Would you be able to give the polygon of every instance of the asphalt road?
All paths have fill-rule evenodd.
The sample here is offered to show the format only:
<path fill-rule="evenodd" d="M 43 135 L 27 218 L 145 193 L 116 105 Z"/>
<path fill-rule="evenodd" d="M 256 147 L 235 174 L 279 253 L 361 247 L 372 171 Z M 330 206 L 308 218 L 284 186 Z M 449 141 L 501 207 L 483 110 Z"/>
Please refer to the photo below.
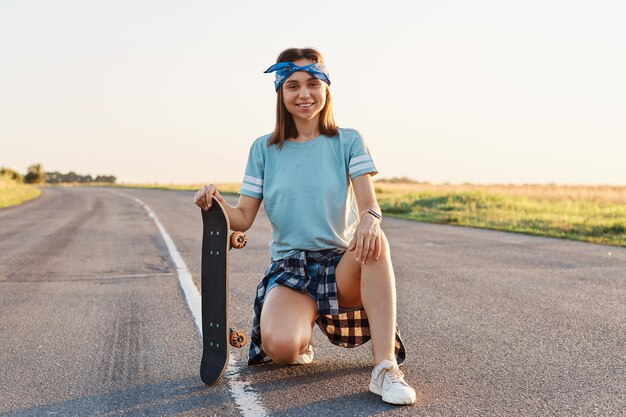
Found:
<path fill-rule="evenodd" d="M 389 406 L 367 390 L 371 365 L 370 344 L 354 349 L 341 349 L 328 343 L 317 328 L 315 332 L 316 358 L 312 365 L 246 367 L 246 349 L 231 351 L 236 367 L 215 387 L 205 387 L 198 376 L 202 343 L 179 285 L 177 272 L 160 232 L 142 206 L 129 197 L 138 198 L 150 207 L 172 238 L 197 285 L 199 281 L 201 226 L 200 210 L 193 205 L 191 192 L 73 187 L 45 189 L 40 199 L 0 211 L 0 416 L 116 416 L 121 415 L 248 416 L 258 409 L 275 416 L 511 416 L 626 415 L 626 249 L 467 228 L 385 219 L 383 227 L 390 241 L 398 288 L 398 319 L 408 351 L 406 378 L 418 391 L 418 403 L 409 407 Z M 268 263 L 270 227 L 263 211 L 248 234 L 249 244 L 244 250 L 231 252 L 231 317 L 234 327 L 249 328 L 255 288 Z"/>

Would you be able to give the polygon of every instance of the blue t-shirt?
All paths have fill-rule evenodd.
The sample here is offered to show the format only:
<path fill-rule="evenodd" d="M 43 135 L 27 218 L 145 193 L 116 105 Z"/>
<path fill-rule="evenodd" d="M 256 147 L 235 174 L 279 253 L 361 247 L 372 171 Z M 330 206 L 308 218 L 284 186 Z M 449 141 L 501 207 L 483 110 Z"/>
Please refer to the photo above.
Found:
<path fill-rule="evenodd" d="M 295 142 L 285 141 L 281 151 L 276 145 L 266 146 L 271 134 L 260 137 L 252 144 L 240 193 L 258 199 L 262 199 L 273 230 L 270 245 L 272 259 L 278 260 L 302 250 L 320 250 L 340 247 L 347 248 L 354 232 L 353 228 L 358 220 L 358 210 L 349 178 L 370 173 L 375 176 L 377 171 L 365 143 L 357 131 L 340 127 L 338 135 L 331 137 L 322 135 L 305 142 Z"/>

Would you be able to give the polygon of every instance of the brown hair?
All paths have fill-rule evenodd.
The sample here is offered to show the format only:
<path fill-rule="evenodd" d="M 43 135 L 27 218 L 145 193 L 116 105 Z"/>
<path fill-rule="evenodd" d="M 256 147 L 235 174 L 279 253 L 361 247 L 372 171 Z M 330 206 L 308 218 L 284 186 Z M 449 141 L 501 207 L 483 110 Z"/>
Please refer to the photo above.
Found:
<path fill-rule="evenodd" d="M 293 117 L 288 111 L 284 105 L 282 87 L 277 90 L 276 115 L 276 121 L 275 128 L 269 141 L 268 146 L 275 144 L 281 149 L 286 138 L 296 138 L 298 134 Z M 320 52 L 312 48 L 290 48 L 281 52 L 278 57 L 276 62 L 292 62 L 301 59 L 308 59 L 316 63 L 324 64 L 324 60 Z M 331 137 L 338 134 L 338 128 L 335 122 L 332 107 L 332 101 L 329 89 L 327 87 L 326 92 L 326 102 L 324 108 L 320 111 L 319 128 L 321 134 Z"/>

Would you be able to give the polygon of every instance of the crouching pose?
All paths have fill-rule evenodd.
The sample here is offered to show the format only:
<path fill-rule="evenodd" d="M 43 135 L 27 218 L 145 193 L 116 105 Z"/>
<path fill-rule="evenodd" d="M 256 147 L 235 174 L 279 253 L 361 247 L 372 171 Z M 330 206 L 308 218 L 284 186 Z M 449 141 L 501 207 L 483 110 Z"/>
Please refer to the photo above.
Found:
<path fill-rule="evenodd" d="M 233 230 L 245 231 L 252 226 L 262 200 L 272 226 L 271 261 L 257 289 L 248 364 L 252 365 L 271 361 L 284 364 L 307 364 L 313 360 L 312 332 L 315 322 L 332 342 L 340 346 L 353 347 L 372 340 L 374 366 L 369 384 L 370 391 L 381 396 L 384 401 L 396 404 L 413 404 L 416 396 L 414 389 L 407 384 L 398 366 L 404 361 L 406 354 L 396 322 L 396 301 L 395 282 L 388 241 L 380 226 L 383 217 L 375 195 L 372 178 L 377 172 L 367 146 L 356 130 L 338 127 L 334 122 L 328 76 L 321 54 L 313 49 L 292 48 L 282 52 L 266 73 L 275 73 L 275 87 L 277 94 L 276 124 L 273 132 L 255 140 L 251 147 L 237 207 L 233 207 L 226 203 L 214 185 L 205 186 L 195 194 L 195 204 L 208 210 L 214 196 L 224 204 Z"/>

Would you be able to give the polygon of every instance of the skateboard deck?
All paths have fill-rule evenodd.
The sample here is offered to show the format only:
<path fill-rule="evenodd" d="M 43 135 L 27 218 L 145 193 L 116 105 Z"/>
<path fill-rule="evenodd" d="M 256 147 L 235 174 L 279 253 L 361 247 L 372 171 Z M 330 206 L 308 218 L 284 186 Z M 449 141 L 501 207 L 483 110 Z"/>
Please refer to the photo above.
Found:
<path fill-rule="evenodd" d="M 200 370 L 201 380 L 208 385 L 212 385 L 218 382 L 222 376 L 228 364 L 229 358 L 229 346 L 242 347 L 246 342 L 246 335 L 242 332 L 233 332 L 228 325 L 228 303 L 229 299 L 228 260 L 230 247 L 241 248 L 247 243 L 244 233 L 236 232 L 229 235 L 230 227 L 228 218 L 221 204 L 217 199 L 213 198 L 213 202 L 209 210 L 201 210 L 203 223 L 201 274 L 202 331 L 203 341 L 203 351 Z"/>

